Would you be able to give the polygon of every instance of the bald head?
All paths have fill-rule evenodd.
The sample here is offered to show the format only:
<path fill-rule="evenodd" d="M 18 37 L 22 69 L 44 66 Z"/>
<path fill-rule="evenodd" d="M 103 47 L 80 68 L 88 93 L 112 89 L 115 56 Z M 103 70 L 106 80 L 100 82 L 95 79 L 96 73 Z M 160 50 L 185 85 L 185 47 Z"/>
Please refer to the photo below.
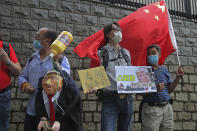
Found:
<path fill-rule="evenodd" d="M 47 28 L 43 28 L 39 29 L 37 33 L 42 33 L 40 32 L 44 33 L 50 29 Z"/>
<path fill-rule="evenodd" d="M 54 40 L 55 42 L 56 36 L 57 38 L 56 32 L 48 28 L 41 28 L 41 30 L 40 28 L 36 34 L 36 39 L 41 41 L 41 40 L 45 39 L 49 39 L 48 43 L 50 46 L 53 42 Z"/>

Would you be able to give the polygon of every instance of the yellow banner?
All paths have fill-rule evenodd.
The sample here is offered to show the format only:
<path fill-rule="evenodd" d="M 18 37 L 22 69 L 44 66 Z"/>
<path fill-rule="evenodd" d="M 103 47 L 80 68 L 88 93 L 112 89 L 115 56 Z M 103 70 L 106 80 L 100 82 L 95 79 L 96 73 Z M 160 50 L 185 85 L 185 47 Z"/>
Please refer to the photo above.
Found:
<path fill-rule="evenodd" d="M 86 93 L 90 90 L 94 88 L 97 89 L 99 89 L 107 87 L 111 85 L 104 68 L 103 66 L 99 66 L 99 67 L 92 68 L 90 69 L 82 70 L 78 71 L 79 77 L 82 85 L 83 91 L 84 89 L 84 93 Z"/>

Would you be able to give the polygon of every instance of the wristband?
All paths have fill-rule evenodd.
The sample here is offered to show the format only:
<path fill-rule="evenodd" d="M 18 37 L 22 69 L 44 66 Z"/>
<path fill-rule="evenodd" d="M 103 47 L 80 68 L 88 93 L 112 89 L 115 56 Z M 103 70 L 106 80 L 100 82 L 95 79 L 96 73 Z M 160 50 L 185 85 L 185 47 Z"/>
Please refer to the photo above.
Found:
<path fill-rule="evenodd" d="M 31 85 L 27 82 L 25 82 L 21 85 L 21 89 L 24 93 L 25 88 L 29 85 Z"/>

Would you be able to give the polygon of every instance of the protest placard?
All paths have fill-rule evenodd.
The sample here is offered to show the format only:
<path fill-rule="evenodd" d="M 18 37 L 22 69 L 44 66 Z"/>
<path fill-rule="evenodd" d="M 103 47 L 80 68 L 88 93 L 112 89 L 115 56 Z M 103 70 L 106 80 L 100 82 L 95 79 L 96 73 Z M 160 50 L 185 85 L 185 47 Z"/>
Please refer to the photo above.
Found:
<path fill-rule="evenodd" d="M 104 68 L 103 66 L 99 66 L 99 67 L 92 68 L 78 71 L 79 77 L 85 94 L 86 93 L 93 88 L 99 89 L 107 87 L 111 85 Z"/>
<path fill-rule="evenodd" d="M 117 87 L 118 93 L 140 93 L 155 92 L 157 91 L 154 80 L 153 81 L 153 76 L 151 75 L 152 69 L 150 66 L 117 66 L 115 67 L 116 73 Z"/>

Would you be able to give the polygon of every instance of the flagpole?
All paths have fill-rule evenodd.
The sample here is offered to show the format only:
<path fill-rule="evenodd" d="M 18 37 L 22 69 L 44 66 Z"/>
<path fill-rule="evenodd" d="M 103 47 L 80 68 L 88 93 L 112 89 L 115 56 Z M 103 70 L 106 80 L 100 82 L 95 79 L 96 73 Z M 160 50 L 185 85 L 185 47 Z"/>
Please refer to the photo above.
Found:
<path fill-rule="evenodd" d="M 168 17 L 168 23 L 169 25 L 168 26 L 170 35 L 172 42 L 173 45 L 176 50 L 177 58 L 179 66 L 181 66 L 179 55 L 179 52 L 176 40 L 174 33 L 174 31 L 171 20 L 169 12 L 166 4 L 165 0 L 164 1 L 167 9 Z M 181 76 L 181 85 L 184 86 L 184 83 L 183 76 Z"/>
<path fill-rule="evenodd" d="M 179 66 L 181 66 L 180 61 L 179 55 L 179 51 L 180 50 L 176 49 L 177 58 Z"/>

